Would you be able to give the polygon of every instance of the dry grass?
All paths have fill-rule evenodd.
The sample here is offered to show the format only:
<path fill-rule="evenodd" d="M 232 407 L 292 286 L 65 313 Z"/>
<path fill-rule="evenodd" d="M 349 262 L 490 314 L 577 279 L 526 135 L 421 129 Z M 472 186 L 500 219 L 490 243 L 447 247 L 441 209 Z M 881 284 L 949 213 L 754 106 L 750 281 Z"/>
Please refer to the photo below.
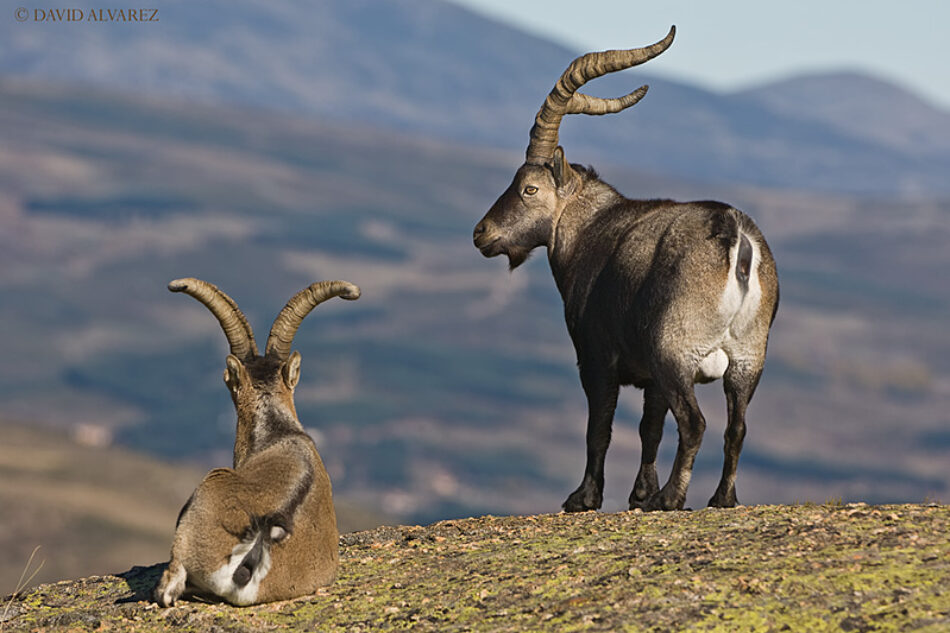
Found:
<path fill-rule="evenodd" d="M 43 567 L 45 560 L 41 561 L 31 573 L 34 559 L 41 546 L 36 546 L 31 553 L 18 580 L 15 588 L 0 615 L 0 632 L 2 632 L 5 623 L 8 619 L 10 614 L 10 609 L 16 599 L 21 593 L 33 580 Z"/>
<path fill-rule="evenodd" d="M 389 527 L 342 537 L 340 578 L 332 585 L 300 599 L 245 608 L 186 601 L 167 609 L 158 608 L 148 597 L 164 566 L 138 567 L 117 576 L 96 577 L 39 587 L 17 599 L 11 630 L 134 630 L 142 632 L 179 630 L 386 631 L 707 631 L 725 633 L 764 631 L 946 631 L 950 621 L 950 604 L 946 592 L 950 578 L 949 509 L 945 506 L 816 505 L 812 504 L 644 514 L 639 512 L 566 514 L 519 517 L 482 517 L 418 526 Z"/>

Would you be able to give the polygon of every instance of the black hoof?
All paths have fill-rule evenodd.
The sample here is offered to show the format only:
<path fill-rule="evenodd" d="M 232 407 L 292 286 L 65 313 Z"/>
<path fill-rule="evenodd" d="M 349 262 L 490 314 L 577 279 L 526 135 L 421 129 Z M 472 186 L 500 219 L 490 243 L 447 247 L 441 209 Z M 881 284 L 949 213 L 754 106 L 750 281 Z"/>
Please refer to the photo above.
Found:
<path fill-rule="evenodd" d="M 628 499 L 629 507 L 631 510 L 638 509 L 644 509 L 647 500 L 658 493 L 660 489 L 659 486 L 655 467 L 642 465 L 640 471 L 637 476 L 633 489 Z"/>
<path fill-rule="evenodd" d="M 737 498 L 734 490 L 729 494 L 721 494 L 718 490 L 709 501 L 707 506 L 718 508 L 732 508 L 737 506 L 738 504 Z"/>
<path fill-rule="evenodd" d="M 602 494 L 582 487 L 572 493 L 562 505 L 565 512 L 581 512 L 600 509 L 602 502 Z"/>
<path fill-rule="evenodd" d="M 649 486 L 642 486 L 638 483 L 628 498 L 629 510 L 640 509 L 644 509 L 647 500 L 654 496 L 660 491 L 657 485 Z"/>
<path fill-rule="evenodd" d="M 663 489 L 647 498 L 640 507 L 643 511 L 658 511 L 681 510 L 685 503 L 685 498 L 678 498 L 674 495 Z"/>

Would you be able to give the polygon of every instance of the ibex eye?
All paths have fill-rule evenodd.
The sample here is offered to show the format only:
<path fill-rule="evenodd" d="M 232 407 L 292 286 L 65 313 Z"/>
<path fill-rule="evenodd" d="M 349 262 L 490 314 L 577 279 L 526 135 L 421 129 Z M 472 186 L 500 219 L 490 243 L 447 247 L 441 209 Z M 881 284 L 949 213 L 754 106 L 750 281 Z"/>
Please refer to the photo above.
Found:
<path fill-rule="evenodd" d="M 538 189 L 537 187 L 533 186 L 526 186 L 523 192 L 527 195 L 533 195 L 537 193 Z"/>

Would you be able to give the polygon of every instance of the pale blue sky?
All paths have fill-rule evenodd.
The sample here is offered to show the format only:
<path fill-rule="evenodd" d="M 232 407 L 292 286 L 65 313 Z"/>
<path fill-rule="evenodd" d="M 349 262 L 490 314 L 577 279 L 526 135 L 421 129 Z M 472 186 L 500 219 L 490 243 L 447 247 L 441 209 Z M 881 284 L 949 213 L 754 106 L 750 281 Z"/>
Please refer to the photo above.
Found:
<path fill-rule="evenodd" d="M 820 70 L 864 70 L 911 88 L 930 101 L 950 111 L 950 0 L 795 0 L 775 3 L 765 0 L 667 0 L 647 2 L 632 0 L 451 0 L 456 3 L 509 22 L 582 51 L 643 45 L 661 38 L 672 24 L 677 24 L 677 42 L 662 57 L 651 62 L 648 70 L 664 77 L 686 79 L 718 90 L 729 90 L 795 74 Z"/>

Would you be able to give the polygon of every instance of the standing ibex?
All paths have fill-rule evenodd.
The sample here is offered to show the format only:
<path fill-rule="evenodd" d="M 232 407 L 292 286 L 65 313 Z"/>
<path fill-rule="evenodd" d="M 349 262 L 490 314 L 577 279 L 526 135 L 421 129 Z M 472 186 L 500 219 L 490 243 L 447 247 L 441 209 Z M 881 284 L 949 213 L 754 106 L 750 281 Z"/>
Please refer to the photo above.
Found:
<path fill-rule="evenodd" d="M 558 142 L 558 126 L 565 113 L 601 114 L 620 112 L 645 96 L 646 85 L 621 98 L 601 99 L 576 92 L 588 80 L 648 61 L 665 51 L 673 41 L 675 28 L 661 41 L 645 48 L 591 53 L 574 60 L 562 75 L 536 116 L 525 160 L 509 186 L 474 229 L 474 243 L 486 257 L 507 254 L 511 270 L 523 263 L 533 248 L 546 245 L 551 269 L 564 303 L 566 323 L 576 350 L 581 381 L 588 400 L 587 461 L 582 483 L 562 505 L 567 512 L 597 509 L 602 503 L 605 457 L 620 385 L 632 384 L 644 389 L 644 408 L 640 428 L 643 458 L 629 502 L 631 508 L 682 509 L 694 461 L 706 425 L 694 393 L 694 384 L 723 378 L 728 411 L 723 474 L 710 506 L 736 506 L 735 471 L 745 432 L 745 412 L 763 370 L 769 331 L 777 307 L 778 286 L 774 260 L 762 234 L 745 214 L 725 204 L 710 201 L 679 203 L 668 200 L 629 200 L 601 180 L 592 169 L 568 163 Z M 672 410 L 679 429 L 679 443 L 669 481 L 659 490 L 655 462 L 666 411 Z"/>
<path fill-rule="evenodd" d="M 220 322 L 230 346 L 224 378 L 238 414 L 233 469 L 221 468 L 210 471 L 180 512 L 169 564 L 154 592 L 159 605 L 170 606 L 186 591 L 217 596 L 238 606 L 287 599 L 307 594 L 335 579 L 338 565 L 338 536 L 330 480 L 314 444 L 297 417 L 292 395 L 300 377 L 300 354 L 290 348 L 301 321 L 318 304 L 336 295 L 353 301 L 361 295 L 358 286 L 342 281 L 317 282 L 296 294 L 283 309 L 272 326 L 263 357 L 259 355 L 251 327 L 233 300 L 212 284 L 193 278 L 171 281 L 169 290 L 187 293 L 205 305 Z"/>

